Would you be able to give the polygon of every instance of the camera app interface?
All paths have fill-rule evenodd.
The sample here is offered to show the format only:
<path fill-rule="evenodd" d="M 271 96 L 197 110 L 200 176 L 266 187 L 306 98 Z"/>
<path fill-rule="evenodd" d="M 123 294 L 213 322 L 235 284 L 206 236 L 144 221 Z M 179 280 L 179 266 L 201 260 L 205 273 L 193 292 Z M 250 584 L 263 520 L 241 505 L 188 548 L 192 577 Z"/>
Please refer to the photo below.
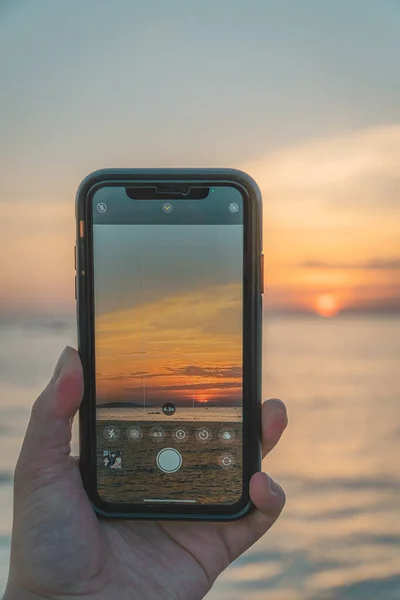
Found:
<path fill-rule="evenodd" d="M 102 501 L 115 503 L 235 504 L 242 496 L 242 380 L 243 274 L 243 197 L 234 187 L 215 187 L 204 199 L 139 200 L 128 198 L 124 187 L 103 187 L 92 198 L 95 325 L 95 363 L 97 446 L 97 489 Z"/>

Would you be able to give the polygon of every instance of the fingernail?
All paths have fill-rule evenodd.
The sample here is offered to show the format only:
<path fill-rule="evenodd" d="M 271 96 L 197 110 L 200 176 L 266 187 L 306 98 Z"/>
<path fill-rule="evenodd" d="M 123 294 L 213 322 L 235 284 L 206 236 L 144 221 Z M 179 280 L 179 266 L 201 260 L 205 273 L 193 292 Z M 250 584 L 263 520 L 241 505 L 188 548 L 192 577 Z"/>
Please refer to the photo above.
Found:
<path fill-rule="evenodd" d="M 286 406 L 285 405 L 281 400 L 274 398 L 275 399 L 270 399 L 268 402 L 270 406 L 271 414 L 272 418 L 277 419 L 285 419 L 287 425 L 288 418 Z"/>
<path fill-rule="evenodd" d="M 269 489 L 274 496 L 277 496 L 279 493 L 279 487 L 277 483 L 269 476 L 268 477 Z"/>
<path fill-rule="evenodd" d="M 284 402 L 281 399 L 277 398 L 271 398 L 267 401 L 270 403 L 274 403 L 280 410 L 286 410 L 286 406 Z"/>
<path fill-rule="evenodd" d="M 58 360 L 55 368 L 54 371 L 52 379 L 56 382 L 60 376 L 66 363 L 67 363 L 69 347 L 67 345 L 63 350 Z"/>

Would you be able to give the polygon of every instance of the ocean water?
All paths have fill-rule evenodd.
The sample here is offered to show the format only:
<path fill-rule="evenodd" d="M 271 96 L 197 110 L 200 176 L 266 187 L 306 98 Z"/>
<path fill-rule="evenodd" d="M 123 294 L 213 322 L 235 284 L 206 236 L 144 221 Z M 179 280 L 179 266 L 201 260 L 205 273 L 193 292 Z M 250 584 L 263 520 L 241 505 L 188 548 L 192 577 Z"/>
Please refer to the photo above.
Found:
<path fill-rule="evenodd" d="M 265 462 L 265 468 L 285 487 L 287 503 L 283 516 L 271 531 L 222 575 L 207 600 L 364 600 L 394 600 L 400 597 L 400 319 L 341 318 L 332 320 L 282 318 L 266 323 L 264 334 L 264 396 L 279 396 L 287 402 L 290 423 L 280 445 Z M 58 355 L 66 343 L 73 344 L 75 339 L 74 326 L 63 328 L 0 326 L 0 524 L 0 591 L 4 586 L 7 574 L 12 507 L 12 474 L 32 402 L 49 378 Z"/>

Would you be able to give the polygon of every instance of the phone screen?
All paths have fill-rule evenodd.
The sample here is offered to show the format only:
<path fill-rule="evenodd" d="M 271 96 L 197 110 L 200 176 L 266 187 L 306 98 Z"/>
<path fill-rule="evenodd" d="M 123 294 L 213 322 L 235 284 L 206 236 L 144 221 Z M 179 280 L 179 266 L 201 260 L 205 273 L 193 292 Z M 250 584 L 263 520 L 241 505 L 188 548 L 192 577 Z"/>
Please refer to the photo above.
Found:
<path fill-rule="evenodd" d="M 229 186 L 209 188 L 207 197 L 202 199 L 138 200 L 129 198 L 123 186 L 105 186 L 92 195 L 92 220 L 94 325 L 97 461 L 97 494 L 107 503 L 229 505 L 240 501 L 243 485 L 242 461 L 243 353 L 243 294 L 244 202 L 240 190 Z"/>

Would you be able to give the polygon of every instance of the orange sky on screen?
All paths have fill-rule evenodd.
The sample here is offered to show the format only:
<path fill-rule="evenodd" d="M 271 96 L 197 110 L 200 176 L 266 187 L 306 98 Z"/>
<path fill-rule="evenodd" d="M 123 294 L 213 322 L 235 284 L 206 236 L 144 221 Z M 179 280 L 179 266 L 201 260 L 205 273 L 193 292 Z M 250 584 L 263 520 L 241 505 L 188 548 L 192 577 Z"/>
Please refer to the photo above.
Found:
<path fill-rule="evenodd" d="M 241 314 L 241 284 L 230 284 L 223 286 L 213 286 L 200 293 L 188 293 L 169 297 L 130 309 L 102 315 L 96 318 L 96 368 L 98 385 L 97 394 L 99 403 L 115 400 L 127 399 L 142 403 L 144 387 L 148 403 L 156 402 L 159 392 L 164 401 L 170 399 L 176 403 L 196 401 L 203 402 L 236 398 L 241 399 L 241 359 L 242 355 Z M 237 322 L 233 322 L 232 311 L 225 310 L 237 306 Z M 214 327 L 217 319 L 218 327 Z"/>

